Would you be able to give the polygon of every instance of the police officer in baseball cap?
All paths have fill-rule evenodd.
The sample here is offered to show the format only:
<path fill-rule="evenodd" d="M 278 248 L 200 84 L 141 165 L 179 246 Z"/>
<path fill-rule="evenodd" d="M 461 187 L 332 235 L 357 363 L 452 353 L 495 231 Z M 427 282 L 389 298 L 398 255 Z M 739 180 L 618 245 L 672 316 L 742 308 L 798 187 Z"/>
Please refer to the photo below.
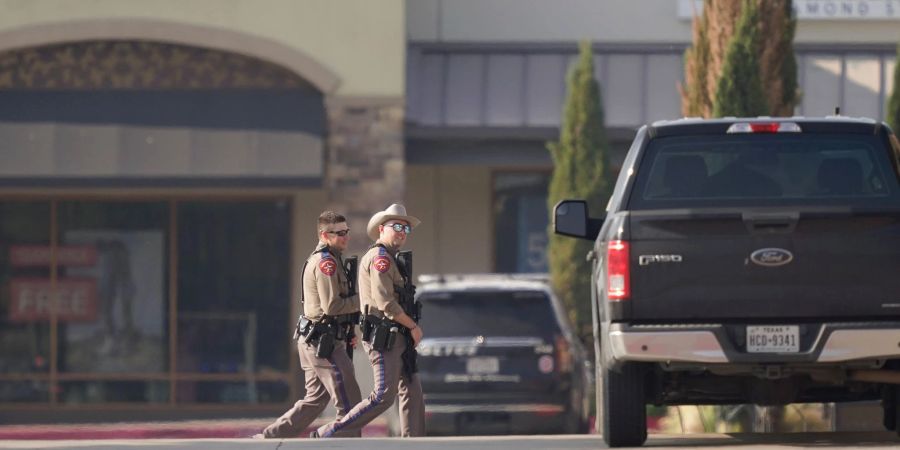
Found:
<path fill-rule="evenodd" d="M 345 217 L 332 211 L 325 211 L 318 218 L 318 244 L 307 260 L 302 271 L 301 303 L 303 312 L 295 333 L 301 365 L 305 375 L 306 395 L 260 434 L 253 436 L 259 438 L 283 438 L 298 437 L 325 409 L 329 400 L 333 400 L 339 418 L 345 416 L 355 404 L 360 402 L 361 394 L 356 380 L 348 346 L 355 345 L 354 328 L 359 319 L 359 300 L 354 283 L 356 276 L 355 264 L 345 264 L 341 253 L 347 248 L 350 230 Z M 335 432 L 336 437 L 359 437 L 359 429 Z"/>

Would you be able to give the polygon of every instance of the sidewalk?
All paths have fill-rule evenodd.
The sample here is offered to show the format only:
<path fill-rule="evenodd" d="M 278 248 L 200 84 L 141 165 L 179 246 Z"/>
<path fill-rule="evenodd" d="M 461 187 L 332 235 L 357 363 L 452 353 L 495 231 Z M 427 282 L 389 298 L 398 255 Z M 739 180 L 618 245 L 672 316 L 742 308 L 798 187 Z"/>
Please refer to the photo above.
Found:
<path fill-rule="evenodd" d="M 199 420 L 172 422 L 135 422 L 41 425 L 0 425 L 0 440 L 85 440 L 108 439 L 160 439 L 241 438 L 249 437 L 259 432 L 272 421 L 254 418 L 252 419 Z M 363 437 L 384 437 L 388 435 L 387 421 L 379 417 L 363 429 Z M 320 419 L 313 423 L 300 437 L 304 437 L 325 421 Z"/>

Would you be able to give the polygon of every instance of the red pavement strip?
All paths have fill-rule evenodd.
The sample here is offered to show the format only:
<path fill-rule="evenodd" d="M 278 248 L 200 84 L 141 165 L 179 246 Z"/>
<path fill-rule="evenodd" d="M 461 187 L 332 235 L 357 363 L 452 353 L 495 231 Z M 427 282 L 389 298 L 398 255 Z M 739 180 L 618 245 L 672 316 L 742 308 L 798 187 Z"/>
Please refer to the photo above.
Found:
<path fill-rule="evenodd" d="M 250 420 L 241 421 L 195 421 L 173 422 L 134 422 L 87 424 L 37 425 L 0 425 L 0 440 L 83 440 L 106 439 L 153 439 L 230 438 L 250 437 L 259 432 L 271 422 Z M 372 423 L 363 428 L 363 437 L 383 437 L 388 435 L 386 423 Z M 317 421 L 299 437 L 305 437 L 321 423 Z"/>

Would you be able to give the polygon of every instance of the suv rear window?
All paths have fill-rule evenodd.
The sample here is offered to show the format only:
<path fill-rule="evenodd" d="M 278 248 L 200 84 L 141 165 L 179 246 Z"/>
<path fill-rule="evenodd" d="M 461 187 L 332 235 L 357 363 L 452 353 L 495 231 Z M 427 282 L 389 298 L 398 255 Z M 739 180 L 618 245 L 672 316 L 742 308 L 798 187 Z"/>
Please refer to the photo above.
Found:
<path fill-rule="evenodd" d="M 870 205 L 895 202 L 898 197 L 897 177 L 894 173 L 888 152 L 878 136 L 855 134 L 736 134 L 721 136 L 684 136 L 659 138 L 651 141 L 642 160 L 629 209 L 655 209 L 709 206 L 723 207 L 752 205 L 766 206 L 806 204 L 817 205 Z"/>
<path fill-rule="evenodd" d="M 543 291 L 449 291 L 425 293 L 418 298 L 423 304 L 422 326 L 429 337 L 493 336 L 498 337 L 539 337 L 547 339 L 559 333 L 559 326 L 549 297 Z"/>

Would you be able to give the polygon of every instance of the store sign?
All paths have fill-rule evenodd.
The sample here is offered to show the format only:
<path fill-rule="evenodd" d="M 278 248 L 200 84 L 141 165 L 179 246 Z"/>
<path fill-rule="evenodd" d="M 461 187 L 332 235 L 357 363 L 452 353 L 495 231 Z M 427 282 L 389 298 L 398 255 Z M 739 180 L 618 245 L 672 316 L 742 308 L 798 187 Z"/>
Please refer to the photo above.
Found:
<path fill-rule="evenodd" d="M 66 278 L 58 280 L 55 295 L 51 295 L 52 291 L 50 279 L 34 278 L 12 278 L 10 282 L 10 290 L 9 321 L 17 322 L 49 321 L 54 310 L 59 321 L 74 322 L 95 321 L 97 314 L 97 283 L 95 279 Z"/>
<path fill-rule="evenodd" d="M 799 20 L 895 20 L 900 19 L 900 0 L 794 0 L 793 5 L 796 16 Z M 703 0 L 679 0 L 677 13 L 679 19 L 690 19 L 695 15 L 703 14 Z"/>
<path fill-rule="evenodd" d="M 10 264 L 14 267 L 50 266 L 52 260 L 51 247 L 47 245 L 12 245 L 9 250 L 10 254 L 9 258 Z M 58 265 L 65 266 L 76 267 L 93 266 L 97 264 L 98 256 L 96 247 L 91 245 L 64 245 L 57 247 L 57 254 L 56 256 Z"/>

